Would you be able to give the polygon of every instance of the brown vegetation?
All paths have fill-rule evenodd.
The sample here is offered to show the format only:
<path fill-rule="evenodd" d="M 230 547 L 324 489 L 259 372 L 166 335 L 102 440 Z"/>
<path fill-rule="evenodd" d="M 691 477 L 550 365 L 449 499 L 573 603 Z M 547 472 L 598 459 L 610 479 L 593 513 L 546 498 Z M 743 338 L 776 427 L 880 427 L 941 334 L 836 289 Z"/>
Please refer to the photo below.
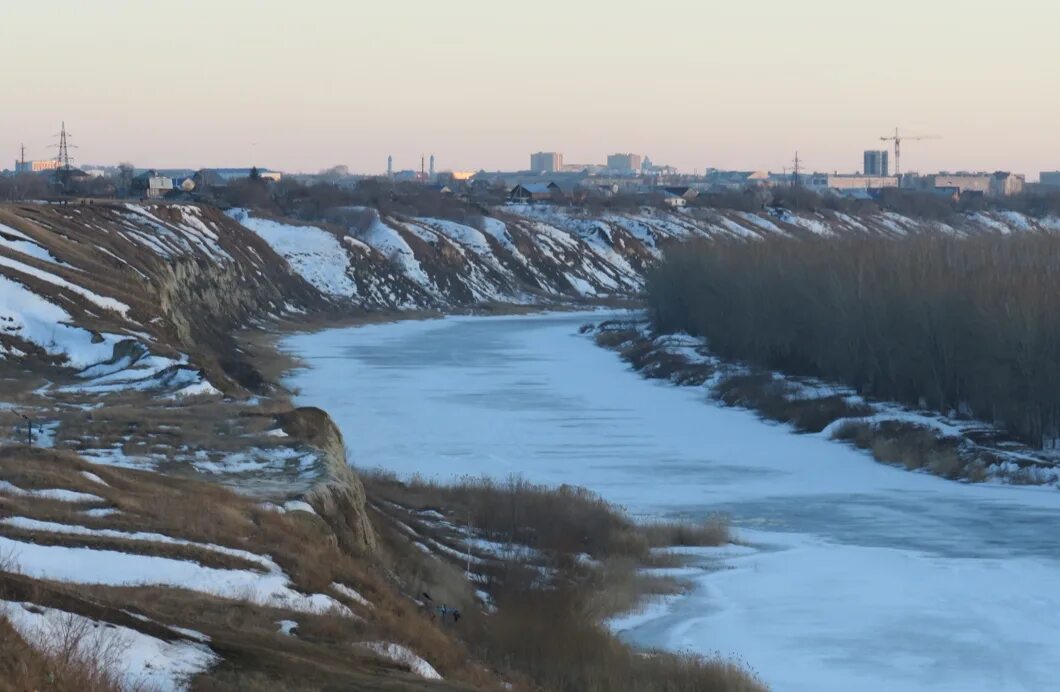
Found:
<path fill-rule="evenodd" d="M 792 395 L 790 384 L 781 379 L 774 378 L 771 373 L 734 374 L 721 379 L 714 391 L 714 396 L 727 405 L 749 408 L 768 419 L 790 424 L 800 432 L 814 433 L 821 432 L 831 423 L 840 419 L 870 415 L 871 409 L 863 404 L 853 404 L 841 395 L 810 398 L 800 398 Z"/>
<path fill-rule="evenodd" d="M 370 655 L 355 656 L 350 648 L 358 642 L 382 640 L 404 644 L 426 658 L 451 681 L 490 689 L 494 677 L 469 661 L 466 649 L 432 623 L 386 579 L 371 556 L 341 551 L 329 526 L 317 516 L 302 512 L 278 513 L 218 485 L 125 469 L 92 466 L 70 453 L 8 446 L 0 451 L 0 477 L 24 488 L 65 488 L 98 495 L 121 513 L 95 519 L 76 514 L 82 506 L 0 495 L 0 516 L 11 515 L 124 531 L 147 531 L 269 555 L 286 573 L 295 589 L 307 593 L 330 593 L 365 619 L 361 620 L 336 614 L 308 614 L 225 599 L 178 589 L 147 586 L 120 587 L 48 584 L 7 572 L 0 573 L 0 595 L 12 600 L 27 601 L 140 629 L 147 626 L 123 613 L 127 610 L 145 615 L 153 621 L 193 629 L 211 636 L 211 647 L 225 659 L 220 668 L 197 678 L 197 690 L 240 690 L 245 680 L 269 680 L 254 689 L 419 689 L 431 686 L 380 662 Z M 91 539 L 40 532 L 7 532 L 13 538 L 38 542 L 88 543 Z M 106 544 L 109 549 L 149 553 L 159 547 L 147 542 L 117 540 Z M 375 606 L 369 609 L 332 590 L 334 581 L 353 587 Z M 289 619 L 299 622 L 299 638 L 288 637 L 277 632 L 276 620 Z M 109 485 L 96 484 L 79 473 L 90 469 Z M 183 556 L 199 560 L 203 554 Z"/>
<path fill-rule="evenodd" d="M 380 538 L 390 553 L 403 553 L 402 570 L 408 574 L 410 561 L 427 565 L 420 573 L 429 579 L 417 583 L 439 600 L 460 603 L 457 582 L 463 580 L 462 567 L 443 570 L 448 563 L 410 547 L 415 540 L 447 540 L 438 526 L 469 523 L 474 530 L 498 541 L 535 547 L 535 563 L 505 564 L 500 572 L 480 563 L 474 569 L 491 574 L 488 586 L 496 611 L 465 610 L 466 615 L 455 632 L 466 642 L 469 650 L 521 690 L 646 692 L 650 690 L 762 690 L 766 688 L 737 663 L 657 652 L 635 652 L 601 626 L 602 619 L 630 609 L 647 594 L 676 593 L 684 587 L 675 581 L 643 574 L 638 568 L 662 563 L 649 551 L 652 547 L 682 545 L 721 545 L 731 540 L 727 522 L 721 517 L 711 517 L 702 525 L 674 522 L 639 525 L 589 491 L 566 486 L 552 489 L 514 478 L 502 483 L 470 478 L 450 487 L 421 480 L 403 483 L 384 473 L 363 474 L 369 497 L 379 509 Z M 386 528 L 387 519 L 401 521 L 405 530 Z M 449 520 L 427 519 L 440 509 L 446 510 Z M 576 558 L 579 553 L 591 553 L 594 563 Z M 541 583 L 542 568 L 549 575 L 546 584 Z"/>
<path fill-rule="evenodd" d="M 40 648 L 31 647 L 0 614 L 0 692 L 25 692 L 39 690 L 51 692 L 134 692 L 128 685 L 124 685 L 115 672 L 117 660 L 122 653 L 116 640 L 86 626 L 86 622 L 67 617 Z"/>
<path fill-rule="evenodd" d="M 421 510 L 446 508 L 460 524 L 468 523 L 480 535 L 499 542 L 507 542 L 554 553 L 585 554 L 597 559 L 620 557 L 644 559 L 651 548 L 670 545 L 720 545 L 729 542 L 727 526 L 722 530 L 718 516 L 703 525 L 675 522 L 640 524 L 633 521 L 621 510 L 585 488 L 565 485 L 556 488 L 535 484 L 516 476 L 500 482 L 487 478 L 468 477 L 453 485 L 444 485 L 421 479 L 401 483 L 388 474 L 376 471 L 361 474 L 371 495 Z"/>
<path fill-rule="evenodd" d="M 506 666 L 522 673 L 542 688 L 564 692 L 649 692 L 664 690 L 671 692 L 760 691 L 766 688 L 742 667 L 732 662 L 656 652 L 640 653 L 630 649 L 586 615 L 584 609 L 584 593 L 572 587 L 501 594 L 497 597 L 498 611 L 494 616 L 475 615 L 469 623 L 467 636 L 474 651 L 487 660 L 505 662 Z"/>
<path fill-rule="evenodd" d="M 850 442 L 860 448 L 869 450 L 878 461 L 912 470 L 924 469 L 934 474 L 951 479 L 965 478 L 975 481 L 983 480 L 978 475 L 984 466 L 981 459 L 979 463 L 969 462 L 963 459 L 958 449 L 958 440 L 941 436 L 928 428 L 894 421 L 889 421 L 877 424 L 855 421 L 850 421 L 839 426 L 833 436 L 836 439 Z"/>
<path fill-rule="evenodd" d="M 796 375 L 812 375 L 847 384 L 864 394 L 946 413 L 956 412 L 999 424 L 1034 446 L 1049 446 L 1060 434 L 1060 294 L 1052 289 L 1060 263 L 1060 236 L 1040 234 L 959 239 L 926 235 L 895 241 L 868 239 L 802 241 L 772 240 L 760 243 L 717 243 L 673 251 L 649 277 L 649 302 L 655 326 L 662 332 L 682 330 L 708 338 L 712 350 L 723 357 L 743 360 Z"/>

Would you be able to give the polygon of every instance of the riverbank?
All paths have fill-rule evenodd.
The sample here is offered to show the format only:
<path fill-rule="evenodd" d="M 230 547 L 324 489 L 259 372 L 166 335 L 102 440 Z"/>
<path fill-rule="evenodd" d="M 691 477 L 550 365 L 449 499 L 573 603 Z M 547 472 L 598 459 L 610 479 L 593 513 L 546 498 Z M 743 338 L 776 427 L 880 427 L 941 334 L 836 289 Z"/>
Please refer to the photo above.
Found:
<path fill-rule="evenodd" d="M 714 405 L 700 389 L 642 379 L 617 357 L 577 331 L 600 314 L 493 318 L 466 317 L 326 331 L 284 340 L 284 349 L 298 354 L 307 367 L 288 378 L 298 404 L 326 404 L 343 433 L 355 464 L 446 482 L 468 474 L 503 479 L 513 472 L 536 484 L 585 486 L 636 517 L 700 519 L 719 513 L 728 515 L 741 546 L 682 550 L 691 562 L 679 573 L 696 588 L 653 604 L 640 617 L 622 620 L 623 637 L 634 645 L 739 657 L 778 690 L 892 689 L 927 690 L 1042 689 L 1052 678 L 1046 660 L 1060 649 L 1060 630 L 1041 614 L 1060 606 L 1052 586 L 1060 579 L 1055 539 L 1039 530 L 1060 518 L 1058 494 L 1033 488 L 961 484 L 878 464 L 862 451 L 761 420 L 753 412 Z"/>
<path fill-rule="evenodd" d="M 201 673 L 190 667 L 159 670 L 157 679 L 168 686 L 194 673 L 193 689 L 279 689 L 296 679 L 316 685 L 369 684 L 374 689 L 519 689 L 595 690 L 646 689 L 664 677 L 676 689 L 763 690 L 740 665 L 718 658 L 660 653 L 645 658 L 617 641 L 598 624 L 601 618 L 630 605 L 643 591 L 680 590 L 672 579 L 646 579 L 635 570 L 652 558 L 647 548 L 672 536 L 686 543 L 704 543 L 706 534 L 671 526 L 657 526 L 625 548 L 578 550 L 544 546 L 529 538 L 541 528 L 528 516 L 509 528 L 507 541 L 478 523 L 457 537 L 476 545 L 466 552 L 441 535 L 437 517 L 458 517 L 467 505 L 454 499 L 451 488 L 434 488 L 428 523 L 412 503 L 396 515 L 394 490 L 374 478 L 366 493 L 346 462 L 345 446 L 322 409 L 298 406 L 273 378 L 296 363 L 275 349 L 275 338 L 293 327 L 321 327 L 323 323 L 305 320 L 239 336 L 240 355 L 263 383 L 256 397 L 160 405 L 157 416 L 137 415 L 137 438 L 165 433 L 177 420 L 214 422 L 184 432 L 182 443 L 210 448 L 231 437 L 224 462 L 197 461 L 204 471 L 179 467 L 154 469 L 131 454 L 112 454 L 137 470 L 87 471 L 93 467 L 73 454 L 14 447 L 0 464 L 0 479 L 21 493 L 62 493 L 85 498 L 84 512 L 34 499 L 0 506 L 0 539 L 4 549 L 0 593 L 11 602 L 5 614 L 18 629 L 0 631 L 16 653 L 19 633 L 47 653 L 49 645 L 27 630 L 40 607 L 58 624 L 76 616 L 78 627 L 93 628 L 98 622 L 123 623 L 121 641 L 84 638 L 84 647 L 167 640 L 168 627 L 194 633 L 188 651 L 199 652 Z M 288 582 L 287 600 L 302 598 L 311 604 L 300 610 L 287 602 L 259 602 L 237 588 L 219 592 L 185 574 L 192 559 L 215 571 L 266 567 L 269 584 Z M 36 677 L 19 678 L 32 687 L 37 677 L 93 678 L 97 690 L 125 689 L 138 673 L 135 659 L 123 665 L 85 653 L 64 668 L 47 655 L 33 663 Z M 77 574 L 55 572 L 47 560 L 53 551 L 75 551 L 83 564 L 112 553 L 133 584 L 150 577 L 153 561 L 167 562 L 174 574 L 165 587 L 139 585 L 131 593 L 109 571 L 89 567 Z M 583 504 L 628 533 L 631 525 L 619 512 L 584 495 L 559 494 L 552 509 L 576 513 Z M 263 446 L 298 450 L 293 474 L 232 456 Z M 425 592 L 463 613 L 463 625 L 439 619 Z M 417 548 L 395 525 L 430 531 L 432 549 Z M 364 328 L 392 324 L 403 315 L 375 315 L 347 320 Z M 64 585 L 37 596 L 33 585 L 42 578 L 93 584 Z M 138 403 L 152 406 L 149 395 L 120 394 L 132 420 Z M 328 660 L 348 646 L 364 652 L 336 666 Z M 509 496 L 498 487 L 477 495 L 506 505 Z M 134 603 L 135 618 L 119 618 L 114 609 L 121 602 Z M 236 627 L 214 616 L 225 609 L 242 613 Z M 479 579 L 468 581 L 459 566 L 474 559 Z M 12 661 L 0 655 L 0 668 L 25 664 L 24 654 Z M 93 417 L 116 416 L 111 404 L 93 413 Z M 531 310 L 520 308 L 498 319 L 517 319 Z M 534 556 L 529 562 L 512 559 L 524 549 Z M 177 500 L 169 497 L 169 487 L 186 488 Z M 724 533 L 712 527 L 709 541 L 724 540 Z M 527 646 L 552 650 L 544 660 Z M 54 470 L 26 474 L 27 464 Z M 234 439 L 227 421 L 242 421 Z M 262 527 L 248 538 L 243 525 Z M 413 323 L 428 321 L 433 315 L 416 314 Z M 529 496 L 552 497 L 543 487 Z M 429 682 L 434 675 L 444 676 L 446 684 Z M 133 490 L 148 482 L 153 493 Z M 568 637 L 556 638 L 557 621 Z M 248 590 L 256 578 L 243 573 Z M 385 643 L 378 652 L 365 643 Z M 382 674 L 371 672 L 384 659 Z M 194 593 L 172 593 L 174 586 Z"/>
<path fill-rule="evenodd" d="M 440 604 L 463 613 L 462 626 L 449 631 L 469 646 L 476 656 L 510 682 L 561 690 L 597 690 L 646 689 L 665 678 L 673 689 L 760 690 L 764 688 L 742 664 L 713 655 L 655 652 L 647 659 L 619 642 L 601 625 L 605 619 L 635 607 L 647 595 L 681 593 L 685 584 L 665 570 L 681 566 L 683 558 L 654 551 L 676 545 L 697 546 L 729 544 L 728 526 L 718 519 L 698 525 L 687 520 L 644 525 L 632 523 L 622 511 L 583 489 L 535 486 L 521 480 L 498 484 L 468 480 L 442 484 L 401 481 L 385 472 L 359 468 L 378 541 L 380 563 L 424 609 Z M 286 329 L 257 333 L 243 342 L 253 345 L 255 367 L 267 374 L 306 367 L 300 356 L 282 347 L 288 338 L 305 338 L 335 329 L 326 327 L 283 338 Z M 436 322 L 438 315 L 380 315 L 368 320 L 352 320 L 346 330 Z M 491 319 L 542 318 L 559 314 L 587 315 L 568 305 L 559 312 L 540 308 L 493 309 Z M 640 570 L 649 566 L 661 572 L 653 576 Z M 296 393 L 290 405 L 299 406 Z M 273 397 L 287 396 L 281 389 Z"/>
<path fill-rule="evenodd" d="M 615 358 L 576 333 L 572 315 L 513 315 L 386 322 L 396 313 L 421 318 L 471 309 L 495 312 L 535 311 L 540 304 L 585 304 L 602 296 L 636 294 L 646 271 L 666 246 L 689 239 L 855 231 L 840 215 L 679 213 L 646 209 L 601 214 L 542 206 L 510 207 L 448 220 L 390 209 L 300 220 L 195 205 L 105 204 L 90 208 L 25 203 L 0 207 L 0 296 L 5 297 L 0 357 L 6 400 L 0 407 L 0 433 L 15 452 L 0 485 L 0 520 L 13 520 L 3 534 L 23 552 L 18 568 L 58 580 L 72 601 L 55 601 L 103 625 L 121 616 L 88 609 L 92 572 L 52 574 L 55 551 L 75 548 L 96 561 L 102 552 L 135 555 L 120 584 L 107 572 L 114 599 L 151 574 L 147 558 L 171 559 L 175 570 L 196 570 L 194 557 L 234 579 L 266 578 L 272 590 L 315 600 L 351 598 L 345 606 L 368 624 L 351 628 L 341 618 L 312 631 L 324 659 L 357 643 L 372 654 L 338 664 L 335 680 L 366 674 L 429 687 L 421 673 L 443 674 L 447 683 L 485 687 L 511 681 L 505 671 L 469 666 L 460 642 L 419 609 L 388 609 L 401 626 L 330 584 L 267 540 L 245 545 L 272 512 L 319 529 L 308 555 L 335 549 L 374 572 L 361 584 L 351 572 L 335 583 L 359 593 L 385 590 L 385 603 L 421 597 L 400 580 L 461 559 L 451 554 L 423 557 L 404 575 L 382 561 L 375 522 L 392 522 L 384 503 L 373 505 L 347 460 L 450 481 L 465 473 L 506 477 L 513 472 L 540 486 L 582 485 L 635 518 L 704 521 L 721 512 L 733 515 L 743 547 L 689 549 L 648 577 L 697 581 L 720 569 L 740 573 L 777 552 L 778 570 L 803 545 L 775 528 L 823 542 L 822 559 L 832 555 L 834 513 L 898 514 L 899 526 L 880 540 L 885 547 L 923 546 L 915 529 L 883 481 L 913 492 L 919 480 L 889 480 L 859 467 L 866 457 L 835 445 L 818 447 L 755 419 L 694 409 L 667 388 L 643 389 Z M 680 651 L 674 631 L 691 626 L 691 648 L 708 656 L 744 656 L 773 683 L 791 687 L 790 669 L 837 683 L 850 682 L 818 648 L 791 662 L 784 653 L 797 647 L 734 617 L 730 624 L 712 616 L 726 601 L 716 593 L 697 601 L 713 581 L 612 625 L 630 628 L 628 639 Z M 121 490 L 144 480 L 188 488 L 176 517 L 212 517 L 209 499 L 226 486 L 244 497 L 215 534 L 143 513 L 154 507 L 122 504 Z M 288 685 L 299 673 L 268 668 L 269 657 L 252 655 L 298 635 L 301 611 L 279 608 L 271 632 L 254 630 L 243 653 L 226 649 L 226 674 L 251 675 L 257 688 Z M 1010 550 L 1038 550 L 1022 535 L 959 535 L 945 516 L 933 518 L 947 545 L 1006 543 Z M 37 453 L 17 446 L 24 435 L 58 459 L 54 471 L 27 473 Z M 279 355 L 272 342 L 287 329 L 309 330 L 299 348 Z M 296 378 L 319 371 L 295 397 L 276 383 L 297 364 Z M 847 655 L 863 683 L 871 656 L 855 646 Z M 804 630 L 819 637 L 845 629 L 828 617 Z M 330 320 L 376 321 L 346 332 L 326 329 Z M 209 592 L 226 607 L 245 609 L 245 598 Z M 95 493 L 82 470 L 102 478 L 116 488 Z M 143 615 L 186 629 L 170 610 Z M 236 622 L 204 623 L 220 640 Z M 434 525 L 426 534 L 459 554 Z M 205 674 L 214 691 L 236 684 Z M 868 494 L 867 506 L 852 507 L 848 495 Z M 693 624 L 687 604 L 712 617 Z M 1010 512 L 1022 527 L 1023 495 Z M 138 632 L 168 642 L 152 624 Z M 816 593 L 787 594 L 811 603 Z M 230 551 L 250 562 L 229 564 Z M 811 564 L 795 566 L 818 579 Z M 795 618 L 779 618 L 799 633 Z M 901 233 L 919 225 L 907 218 Z M 441 515 L 458 527 L 461 517 Z"/>
<path fill-rule="evenodd" d="M 792 426 L 799 433 L 820 434 L 869 452 L 877 461 L 912 471 L 928 472 L 950 480 L 1050 486 L 1060 486 L 1060 467 L 1054 450 L 1037 450 L 1017 441 L 995 426 L 969 417 L 947 416 L 927 410 L 917 410 L 891 402 L 872 400 L 843 385 L 806 377 L 795 377 L 737 361 L 723 360 L 710 351 L 707 340 L 683 334 L 654 334 L 646 316 L 585 325 L 599 346 L 611 349 L 643 376 L 684 386 L 705 387 L 709 396 L 726 405 L 750 409 L 767 419 Z"/>

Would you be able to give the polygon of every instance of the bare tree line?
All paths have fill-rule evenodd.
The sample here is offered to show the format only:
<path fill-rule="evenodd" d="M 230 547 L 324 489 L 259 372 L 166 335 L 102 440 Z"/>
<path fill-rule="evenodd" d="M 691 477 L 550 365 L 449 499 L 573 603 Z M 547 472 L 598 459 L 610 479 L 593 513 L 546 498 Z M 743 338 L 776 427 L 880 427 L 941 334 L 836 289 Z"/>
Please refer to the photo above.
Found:
<path fill-rule="evenodd" d="M 648 299 L 656 328 L 665 332 L 682 330 L 706 337 L 717 354 L 794 374 L 818 376 L 850 385 L 866 395 L 938 411 L 970 416 L 1001 425 L 1025 442 L 1040 447 L 1054 446 L 1060 433 L 1060 236 L 1047 233 L 958 239 L 932 234 L 897 241 L 863 238 L 800 241 L 777 239 L 759 243 L 720 242 L 681 247 L 669 253 L 649 277 Z"/>

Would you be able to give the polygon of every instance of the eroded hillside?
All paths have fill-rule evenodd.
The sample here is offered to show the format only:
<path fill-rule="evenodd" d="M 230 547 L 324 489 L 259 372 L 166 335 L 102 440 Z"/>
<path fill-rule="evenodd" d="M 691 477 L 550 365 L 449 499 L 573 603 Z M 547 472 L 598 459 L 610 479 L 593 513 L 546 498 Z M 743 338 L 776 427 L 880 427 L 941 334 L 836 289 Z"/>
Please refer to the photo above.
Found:
<path fill-rule="evenodd" d="M 1035 220 L 1016 213 L 966 214 L 956 226 L 885 213 L 858 218 L 834 212 L 795 214 L 781 209 L 759 214 L 731 211 L 672 212 L 646 208 L 634 213 L 593 213 L 548 205 L 498 207 L 469 225 L 441 219 L 369 214 L 370 222 L 351 229 L 340 225 L 293 223 L 238 209 L 228 211 L 189 205 L 26 205 L 0 206 L 1 354 L 17 357 L 21 367 L 67 368 L 83 387 L 150 386 L 228 390 L 255 385 L 231 351 L 231 331 L 254 321 L 309 313 L 444 308 L 491 303 L 527 304 L 634 295 L 643 287 L 643 271 L 671 243 L 700 238 L 875 234 L 889 237 L 930 231 L 958 235 L 1060 229 L 1059 219 Z"/>
<path fill-rule="evenodd" d="M 242 329 L 257 328 L 257 336 L 280 323 L 309 326 L 333 319 L 400 312 L 570 304 L 638 297 L 647 271 L 669 246 L 696 239 L 872 235 L 1010 233 L 1060 230 L 1060 221 L 1009 214 L 971 214 L 948 226 L 887 213 L 859 218 L 833 213 L 638 210 L 602 213 L 548 205 L 500 207 L 456 221 L 350 208 L 357 223 L 291 221 L 248 210 L 187 205 L 23 204 L 0 206 L 0 440 L 9 447 L 0 455 L 0 608 L 0 642 L 7 646 L 21 634 L 110 624 L 138 650 L 164 658 L 163 682 L 210 668 L 212 689 L 241 689 L 265 677 L 317 675 L 314 683 L 400 689 L 427 687 L 439 672 L 459 685 L 495 688 L 503 677 L 469 663 L 466 653 L 412 602 L 427 585 L 437 594 L 440 558 L 450 600 L 474 609 L 490 603 L 460 576 L 461 553 L 449 544 L 401 558 L 415 578 L 408 582 L 374 562 L 386 549 L 369 517 L 399 510 L 389 503 L 367 504 L 363 486 L 349 466 L 341 436 L 324 411 L 294 409 L 272 382 L 290 363 L 252 337 L 236 338 Z M 399 512 L 397 535 L 412 521 Z M 278 669 L 260 670 L 276 656 Z"/>

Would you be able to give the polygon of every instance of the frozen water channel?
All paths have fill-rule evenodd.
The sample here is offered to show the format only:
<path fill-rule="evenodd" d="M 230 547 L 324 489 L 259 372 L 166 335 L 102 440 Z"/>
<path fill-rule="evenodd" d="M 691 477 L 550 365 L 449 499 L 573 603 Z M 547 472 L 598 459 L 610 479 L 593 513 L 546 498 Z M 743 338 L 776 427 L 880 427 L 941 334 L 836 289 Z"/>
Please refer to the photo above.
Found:
<path fill-rule="evenodd" d="M 887 467 L 844 445 L 758 420 L 752 413 L 716 406 L 700 390 L 641 379 L 614 355 L 576 333 L 579 326 L 600 314 L 413 321 L 328 331 L 288 338 L 284 345 L 308 365 L 288 380 L 300 390 L 299 404 L 325 407 L 340 426 L 357 465 L 445 479 L 480 473 L 502 478 L 514 472 L 536 482 L 581 484 L 641 515 L 701 517 L 719 511 L 728 513 L 748 547 L 700 551 L 694 591 L 615 623 L 634 644 L 740 657 L 776 690 L 1060 690 L 1060 489 L 967 485 Z"/>

